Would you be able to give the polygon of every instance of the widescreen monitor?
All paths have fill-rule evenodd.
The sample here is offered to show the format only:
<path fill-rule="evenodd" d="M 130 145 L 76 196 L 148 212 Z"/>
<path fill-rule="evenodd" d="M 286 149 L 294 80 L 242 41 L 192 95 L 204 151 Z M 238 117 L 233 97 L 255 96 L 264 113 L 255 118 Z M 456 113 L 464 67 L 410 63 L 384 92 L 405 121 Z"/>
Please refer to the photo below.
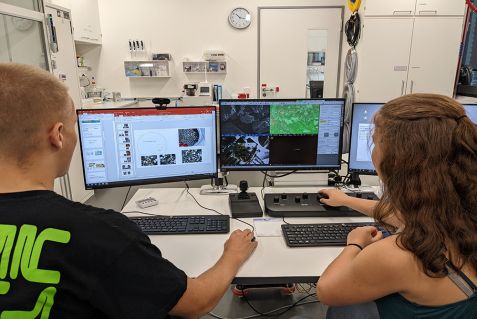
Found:
<path fill-rule="evenodd" d="M 222 171 L 247 170 L 263 171 L 268 170 L 326 170 L 339 169 L 341 165 L 341 152 L 343 128 L 344 99 L 261 99 L 259 100 L 220 100 L 220 165 Z"/>
<path fill-rule="evenodd" d="M 371 159 L 371 155 L 373 147 L 371 135 L 373 125 L 373 115 L 385 104 L 381 103 L 353 103 L 350 139 L 350 146 L 348 171 L 351 173 L 356 173 L 366 175 L 376 175 L 376 171 Z M 469 118 L 473 122 L 477 124 L 477 104 L 463 104 Z"/>
<path fill-rule="evenodd" d="M 136 185 L 154 183 L 215 177 L 217 173 L 216 112 L 214 107 L 182 107 L 158 110 L 153 108 L 77 110 L 81 151 L 86 189 L 92 189 Z"/>

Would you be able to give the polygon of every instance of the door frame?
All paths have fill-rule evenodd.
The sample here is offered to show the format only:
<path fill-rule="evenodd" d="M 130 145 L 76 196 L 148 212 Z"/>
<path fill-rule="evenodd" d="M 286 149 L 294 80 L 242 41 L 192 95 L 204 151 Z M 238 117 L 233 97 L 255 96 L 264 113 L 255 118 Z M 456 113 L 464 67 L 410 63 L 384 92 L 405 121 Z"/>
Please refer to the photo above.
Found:
<path fill-rule="evenodd" d="M 258 26 L 258 30 L 257 63 L 257 98 L 261 98 L 260 90 L 261 88 L 260 78 L 261 74 L 260 52 L 261 38 L 261 14 L 262 10 L 273 9 L 341 9 L 341 27 L 340 31 L 339 52 L 339 58 L 337 78 L 336 95 L 336 99 L 341 95 L 339 94 L 340 88 L 341 73 L 342 55 L 343 38 L 344 20 L 344 6 L 263 6 L 258 8 L 258 20 L 257 18 Z"/>

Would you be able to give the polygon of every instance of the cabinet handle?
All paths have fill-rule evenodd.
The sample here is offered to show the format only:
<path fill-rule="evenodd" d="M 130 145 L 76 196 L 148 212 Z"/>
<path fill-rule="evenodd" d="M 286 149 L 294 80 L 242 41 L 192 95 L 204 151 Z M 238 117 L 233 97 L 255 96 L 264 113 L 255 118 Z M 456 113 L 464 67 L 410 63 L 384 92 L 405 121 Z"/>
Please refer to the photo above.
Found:
<path fill-rule="evenodd" d="M 410 91 L 411 95 L 413 92 L 413 88 L 414 84 L 413 80 L 411 80 L 411 84 Z"/>
<path fill-rule="evenodd" d="M 405 82 L 406 81 L 402 80 L 401 92 L 401 96 L 405 95 L 404 94 L 404 88 Z"/>
<path fill-rule="evenodd" d="M 395 10 L 397 11 L 393 11 L 393 15 L 411 15 L 412 13 L 412 11 L 410 10 Z"/>
<path fill-rule="evenodd" d="M 419 13 L 421 15 L 437 15 L 437 10 L 420 10 Z"/>

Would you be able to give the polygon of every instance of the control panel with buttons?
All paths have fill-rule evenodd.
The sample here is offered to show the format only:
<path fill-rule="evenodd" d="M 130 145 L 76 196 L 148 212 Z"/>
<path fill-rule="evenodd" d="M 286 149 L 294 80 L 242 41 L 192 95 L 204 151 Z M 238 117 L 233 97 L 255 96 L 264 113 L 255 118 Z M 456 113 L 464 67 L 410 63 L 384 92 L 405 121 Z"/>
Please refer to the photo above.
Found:
<path fill-rule="evenodd" d="M 323 204 L 320 200 L 323 198 L 327 198 L 326 195 L 319 193 L 281 193 L 269 194 L 265 194 L 264 200 L 265 204 L 265 211 L 269 216 L 276 217 L 341 217 L 364 216 L 364 215 L 348 207 L 342 206 L 338 207 L 334 207 Z M 352 192 L 347 194 L 354 197 L 371 200 L 378 200 L 378 197 L 372 192 Z"/>

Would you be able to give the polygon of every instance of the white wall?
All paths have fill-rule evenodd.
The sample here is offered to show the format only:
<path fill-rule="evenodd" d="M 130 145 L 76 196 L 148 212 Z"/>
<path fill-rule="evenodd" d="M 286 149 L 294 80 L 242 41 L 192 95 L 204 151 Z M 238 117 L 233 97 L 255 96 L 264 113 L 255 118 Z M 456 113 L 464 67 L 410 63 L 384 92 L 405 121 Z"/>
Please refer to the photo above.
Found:
<path fill-rule="evenodd" d="M 99 6 L 103 43 L 101 47 L 81 46 L 80 51 L 95 69 L 98 85 L 112 91 L 120 91 L 124 97 L 179 96 L 183 83 L 189 81 L 197 82 L 206 80 L 203 74 L 185 75 L 182 71 L 182 59 L 201 60 L 205 49 L 222 49 L 228 54 L 228 75 L 208 75 L 208 81 L 214 83 L 223 83 L 225 98 L 249 86 L 254 97 L 257 85 L 257 24 L 258 7 L 268 6 L 343 6 L 347 3 L 343 0 L 286 0 L 282 1 L 260 0 L 230 0 L 226 1 L 212 0 L 135 0 L 99 0 Z M 130 60 L 128 39 L 144 39 L 150 51 L 171 53 L 175 67 L 173 77 L 169 79 L 142 78 L 138 79 L 127 79 L 124 74 L 123 60 Z M 248 29 L 241 31 L 235 30 L 229 26 L 227 19 L 231 9 L 242 5 L 251 11 L 253 21 Z M 344 41 L 342 54 L 346 53 L 348 45 Z M 277 63 L 280 63 L 280 48 L 277 48 Z M 347 8 L 345 18 L 348 14 Z"/>

